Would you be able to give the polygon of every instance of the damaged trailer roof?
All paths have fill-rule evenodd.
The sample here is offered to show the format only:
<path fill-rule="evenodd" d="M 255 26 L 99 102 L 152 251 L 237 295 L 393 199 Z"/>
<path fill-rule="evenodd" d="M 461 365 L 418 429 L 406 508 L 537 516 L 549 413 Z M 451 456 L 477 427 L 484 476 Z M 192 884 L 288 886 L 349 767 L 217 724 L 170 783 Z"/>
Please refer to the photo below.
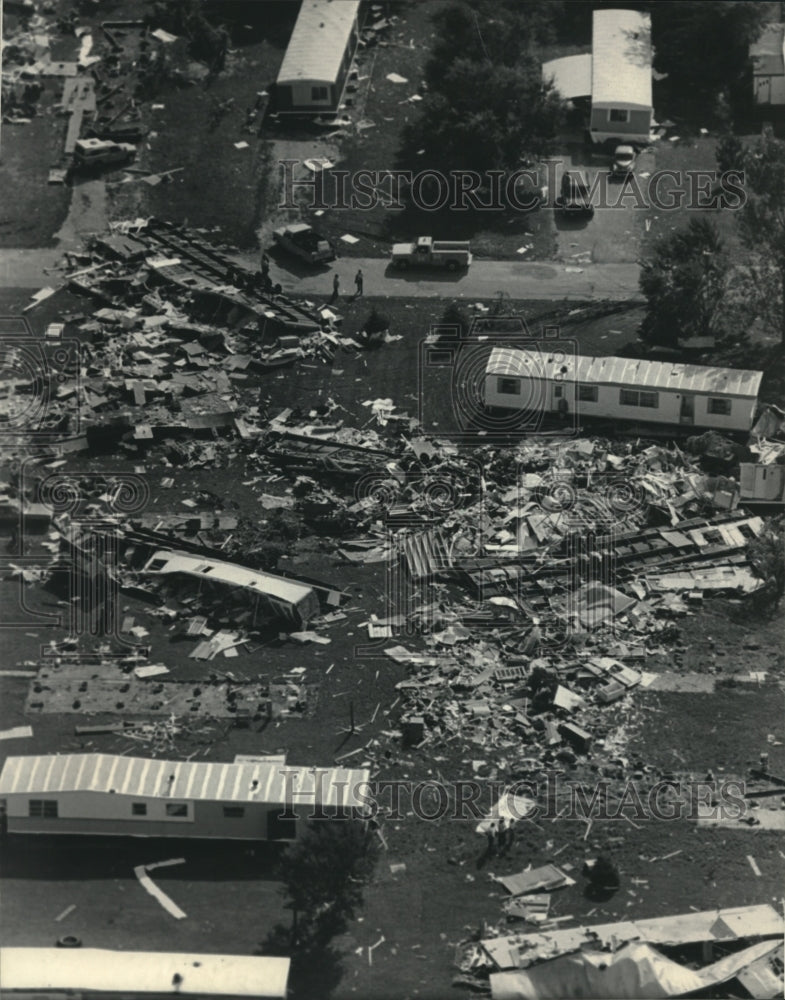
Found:
<path fill-rule="evenodd" d="M 153 798 L 285 804 L 290 802 L 347 808 L 359 808 L 367 804 L 357 790 L 368 788 L 369 770 L 328 767 L 297 767 L 271 763 L 230 763 L 156 760 L 106 754 L 87 753 L 83 754 L 39 755 L 8 757 L 0 775 L 0 795 L 89 792 Z"/>
<path fill-rule="evenodd" d="M 481 945 L 500 969 L 525 967 L 536 961 L 559 956 L 589 946 L 615 947 L 629 941 L 643 941 L 654 944 L 675 945 L 712 941 L 730 941 L 742 938 L 761 938 L 782 936 L 785 929 L 785 920 L 769 903 L 751 906 L 711 910 L 631 921 L 621 921 L 607 924 L 577 927 L 543 933 L 510 935 L 483 940 Z"/>
<path fill-rule="evenodd" d="M 199 578 L 253 590 L 273 599 L 295 605 L 314 594 L 313 587 L 274 575 L 235 564 L 184 553 L 160 550 L 154 553 L 145 565 L 143 572 L 155 574 L 165 574 L 182 573 Z"/>
<path fill-rule="evenodd" d="M 691 969 L 664 956 L 647 943 L 631 943 L 612 955 L 594 951 L 565 956 L 527 969 L 491 974 L 490 981 L 493 1000 L 559 1000 L 563 997 L 582 997 L 588 1000 L 618 997 L 627 1000 L 649 1000 L 653 997 L 676 997 L 689 995 L 726 982 L 754 963 L 780 949 L 780 945 L 764 940 L 738 953 L 729 955 L 701 969 Z"/>
<path fill-rule="evenodd" d="M 713 367 L 612 357 L 570 356 L 560 352 L 550 356 L 545 352 L 506 347 L 495 347 L 491 353 L 486 370 L 489 375 L 524 377 L 540 377 L 594 384 L 633 386 L 643 388 L 693 392 L 754 398 L 758 395 L 763 373 L 759 371 Z"/>

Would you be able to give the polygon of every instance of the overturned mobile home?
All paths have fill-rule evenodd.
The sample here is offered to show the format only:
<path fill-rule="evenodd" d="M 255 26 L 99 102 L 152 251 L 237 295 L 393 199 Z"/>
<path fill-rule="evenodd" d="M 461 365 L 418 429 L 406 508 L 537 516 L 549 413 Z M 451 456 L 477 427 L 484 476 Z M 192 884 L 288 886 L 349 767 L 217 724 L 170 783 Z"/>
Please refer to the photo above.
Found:
<path fill-rule="evenodd" d="M 312 586 L 272 574 L 231 563 L 196 555 L 191 553 L 160 550 L 152 555 L 142 570 L 143 574 L 164 575 L 182 575 L 200 580 L 200 584 L 210 589 L 216 586 L 244 590 L 256 600 L 260 606 L 277 617 L 285 618 L 297 626 L 303 625 L 320 612 L 319 600 Z"/>

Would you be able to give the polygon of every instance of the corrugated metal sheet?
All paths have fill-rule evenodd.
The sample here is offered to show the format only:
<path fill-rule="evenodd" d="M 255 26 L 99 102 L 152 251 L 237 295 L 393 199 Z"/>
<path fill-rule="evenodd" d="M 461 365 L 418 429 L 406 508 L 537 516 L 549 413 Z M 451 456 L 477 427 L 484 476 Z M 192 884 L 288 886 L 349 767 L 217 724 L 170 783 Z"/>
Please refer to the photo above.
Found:
<path fill-rule="evenodd" d="M 215 996 L 266 998 L 286 998 L 290 958 L 262 956 L 115 951 L 87 948 L 73 950 L 59 948 L 7 947 L 0 949 L 0 987 L 4 991 L 84 991 L 106 993 Z"/>
<path fill-rule="evenodd" d="M 592 104 L 612 105 L 623 108 L 652 108 L 652 61 L 650 16 L 636 11 L 611 9 L 593 11 Z"/>
<path fill-rule="evenodd" d="M 39 755 L 8 757 L 0 775 L 0 796 L 16 794 L 47 794 L 77 792 L 112 793 L 129 796 L 197 801 L 320 804 L 326 806 L 361 807 L 364 803 L 360 797 L 365 790 L 361 785 L 369 779 L 369 771 L 339 768 L 295 767 L 273 763 L 176 762 L 102 754 Z"/>
<path fill-rule="evenodd" d="M 277 78 L 278 85 L 306 80 L 335 82 L 343 59 L 360 4 L 360 0 L 304 0 Z"/>
<path fill-rule="evenodd" d="M 720 396 L 755 398 L 758 393 L 763 373 L 759 371 L 713 367 L 612 357 L 569 356 L 559 352 L 549 356 L 546 352 L 496 347 L 492 352 L 485 372 L 491 375 L 524 377 L 533 375 L 549 379 L 592 384 L 626 386 L 646 389 L 691 392 Z"/>

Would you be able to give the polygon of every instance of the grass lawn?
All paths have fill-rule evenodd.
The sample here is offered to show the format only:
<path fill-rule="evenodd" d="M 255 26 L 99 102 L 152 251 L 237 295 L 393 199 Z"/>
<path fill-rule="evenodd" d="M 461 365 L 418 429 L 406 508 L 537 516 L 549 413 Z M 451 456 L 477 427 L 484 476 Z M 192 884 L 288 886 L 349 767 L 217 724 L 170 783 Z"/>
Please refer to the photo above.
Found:
<path fill-rule="evenodd" d="M 243 249 L 256 247 L 259 222 L 273 209 L 276 196 L 270 144 L 256 132 L 243 131 L 247 111 L 275 77 L 284 53 L 286 35 L 277 19 L 271 24 L 268 37 L 255 37 L 229 51 L 225 69 L 212 80 L 192 78 L 191 86 L 174 82 L 164 83 L 143 111 L 150 130 L 138 159 L 144 168 L 155 172 L 178 171 L 155 187 L 139 182 L 112 184 L 112 218 L 152 215 L 192 227 L 217 230 L 219 242 Z M 296 11 L 284 9 L 283 15 L 278 14 L 293 24 Z M 218 106 L 229 99 L 235 103 L 219 115 Z M 236 149 L 235 143 L 248 144 Z"/>
<path fill-rule="evenodd" d="M 660 140 L 654 147 L 655 171 L 676 171 L 682 179 L 678 182 L 663 182 L 660 190 L 664 198 L 669 197 L 668 191 L 674 189 L 687 191 L 682 203 L 671 209 L 650 208 L 647 215 L 650 220 L 649 231 L 643 236 L 641 256 L 645 257 L 651 250 L 653 243 L 660 237 L 687 226 L 692 217 L 709 217 L 716 225 L 721 236 L 731 253 L 743 259 L 745 252 L 741 245 L 736 222 L 736 212 L 730 208 L 718 209 L 700 208 L 695 205 L 690 195 L 689 171 L 718 171 L 715 152 L 718 140 L 714 135 L 674 141 Z M 705 180 L 701 187 L 707 187 Z"/>
<path fill-rule="evenodd" d="M 54 77 L 42 81 L 46 87 L 37 105 L 39 114 L 27 124 L 2 124 L 2 154 L 0 158 L 0 248 L 28 248 L 49 246 L 67 216 L 71 193 L 68 185 L 49 185 L 47 181 L 50 168 L 61 165 L 66 128 L 66 118 L 57 115 L 53 106 L 61 100 L 63 79 Z"/>

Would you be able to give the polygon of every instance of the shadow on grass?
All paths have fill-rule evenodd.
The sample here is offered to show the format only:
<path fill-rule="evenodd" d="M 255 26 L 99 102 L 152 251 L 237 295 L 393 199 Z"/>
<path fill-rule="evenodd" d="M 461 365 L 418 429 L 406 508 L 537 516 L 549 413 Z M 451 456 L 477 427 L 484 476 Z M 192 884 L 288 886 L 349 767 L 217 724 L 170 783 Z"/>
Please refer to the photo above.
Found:
<path fill-rule="evenodd" d="M 156 882 L 175 881 L 277 881 L 277 866 L 281 848 L 278 844 L 264 842 L 244 844 L 215 841 L 195 841 L 184 838 L 165 838 L 63 835 L 38 835 L 34 838 L 10 834 L 4 839 L 0 853 L 0 877 L 65 881 L 119 878 L 133 878 L 133 869 L 139 865 L 172 858 L 185 857 L 184 864 L 156 870 L 151 875 Z"/>
<path fill-rule="evenodd" d="M 296 943 L 294 928 L 279 923 L 270 932 L 255 954 L 267 956 L 289 957 L 291 961 L 287 995 L 292 1000 L 325 1000 L 337 987 L 344 973 L 342 954 L 328 943 L 330 939 L 309 937 Z M 337 927 L 336 932 L 342 929 Z"/>

